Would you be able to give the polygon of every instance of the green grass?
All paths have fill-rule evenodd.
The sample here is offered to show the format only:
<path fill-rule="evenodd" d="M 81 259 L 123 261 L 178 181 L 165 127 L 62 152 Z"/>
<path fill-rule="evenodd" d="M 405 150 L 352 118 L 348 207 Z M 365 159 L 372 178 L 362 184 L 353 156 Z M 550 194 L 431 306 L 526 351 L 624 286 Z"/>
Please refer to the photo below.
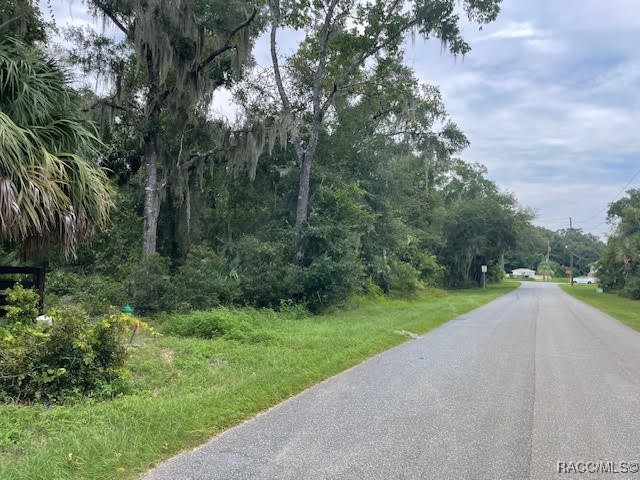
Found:
<path fill-rule="evenodd" d="M 347 310 L 306 318 L 265 311 L 243 310 L 242 314 L 259 334 L 209 340 L 169 336 L 142 336 L 137 338 L 129 364 L 134 372 L 135 388 L 130 394 L 106 401 L 83 401 L 76 404 L 50 407 L 8 405 L 0 406 L 0 479 L 5 480 L 110 479 L 135 478 L 158 462 L 180 451 L 197 445 L 226 428 L 232 426 L 326 378 L 354 365 L 375 354 L 407 340 L 407 332 L 424 333 L 461 314 L 488 302 L 518 286 L 516 282 L 480 289 L 449 292 L 431 291 L 414 300 L 356 299 Z"/>
<path fill-rule="evenodd" d="M 636 330 L 640 332 L 640 300 L 634 300 L 620 296 L 614 293 L 598 293 L 595 285 L 576 285 L 572 286 L 566 285 L 560 286 L 564 291 L 610 315 Z"/>
<path fill-rule="evenodd" d="M 567 277 L 554 277 L 549 280 L 550 282 L 559 283 L 564 283 L 569 284 L 569 278 Z"/>

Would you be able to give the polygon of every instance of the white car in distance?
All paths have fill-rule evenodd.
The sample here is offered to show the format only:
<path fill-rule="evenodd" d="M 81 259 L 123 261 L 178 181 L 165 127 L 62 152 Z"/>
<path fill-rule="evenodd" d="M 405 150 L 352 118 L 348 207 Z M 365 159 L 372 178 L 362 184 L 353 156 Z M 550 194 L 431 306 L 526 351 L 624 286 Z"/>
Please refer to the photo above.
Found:
<path fill-rule="evenodd" d="M 591 277 L 583 276 L 579 277 L 574 277 L 573 279 L 573 283 L 576 284 L 593 284 L 595 283 L 595 279 Z"/>

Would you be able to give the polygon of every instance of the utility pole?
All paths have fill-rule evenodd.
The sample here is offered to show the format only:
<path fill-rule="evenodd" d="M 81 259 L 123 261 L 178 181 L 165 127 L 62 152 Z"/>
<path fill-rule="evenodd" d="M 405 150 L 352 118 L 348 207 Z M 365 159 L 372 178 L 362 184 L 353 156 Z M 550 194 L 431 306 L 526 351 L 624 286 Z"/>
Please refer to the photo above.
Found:
<path fill-rule="evenodd" d="M 550 240 L 548 239 L 547 251 L 545 259 L 545 271 L 543 275 L 543 281 L 546 281 L 547 279 L 551 280 L 553 276 L 553 274 L 552 269 L 550 272 L 550 265 L 549 261 L 550 253 Z"/>
<path fill-rule="evenodd" d="M 570 285 L 573 286 L 573 253 L 571 249 L 572 248 L 569 248 L 570 258 Z M 571 234 L 572 228 L 572 217 L 569 217 L 569 221 L 570 225 L 569 231 Z"/>

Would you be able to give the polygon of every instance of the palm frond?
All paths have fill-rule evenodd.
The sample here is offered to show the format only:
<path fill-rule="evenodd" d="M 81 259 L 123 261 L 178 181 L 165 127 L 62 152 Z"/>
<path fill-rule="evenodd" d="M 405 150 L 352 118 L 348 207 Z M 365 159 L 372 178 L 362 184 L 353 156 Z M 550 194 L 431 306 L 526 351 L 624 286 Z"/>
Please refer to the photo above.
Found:
<path fill-rule="evenodd" d="M 66 73 L 40 52 L 12 38 L 0 35 L 0 241 L 9 241 L 25 246 L 31 245 L 60 244 L 67 254 L 72 254 L 78 242 L 87 240 L 108 221 L 112 191 L 105 174 L 97 162 L 101 146 L 94 129 L 81 118 L 77 96 L 69 86 Z"/>

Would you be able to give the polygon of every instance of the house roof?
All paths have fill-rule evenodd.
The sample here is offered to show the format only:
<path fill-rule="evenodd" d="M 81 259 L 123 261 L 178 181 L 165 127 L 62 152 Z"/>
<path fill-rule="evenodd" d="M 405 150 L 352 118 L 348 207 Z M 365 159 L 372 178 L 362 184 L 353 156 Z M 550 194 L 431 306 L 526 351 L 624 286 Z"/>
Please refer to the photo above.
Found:
<path fill-rule="evenodd" d="M 531 272 L 535 273 L 535 270 L 534 270 L 527 268 L 518 268 L 513 270 L 512 269 L 512 273 L 526 273 Z"/>

